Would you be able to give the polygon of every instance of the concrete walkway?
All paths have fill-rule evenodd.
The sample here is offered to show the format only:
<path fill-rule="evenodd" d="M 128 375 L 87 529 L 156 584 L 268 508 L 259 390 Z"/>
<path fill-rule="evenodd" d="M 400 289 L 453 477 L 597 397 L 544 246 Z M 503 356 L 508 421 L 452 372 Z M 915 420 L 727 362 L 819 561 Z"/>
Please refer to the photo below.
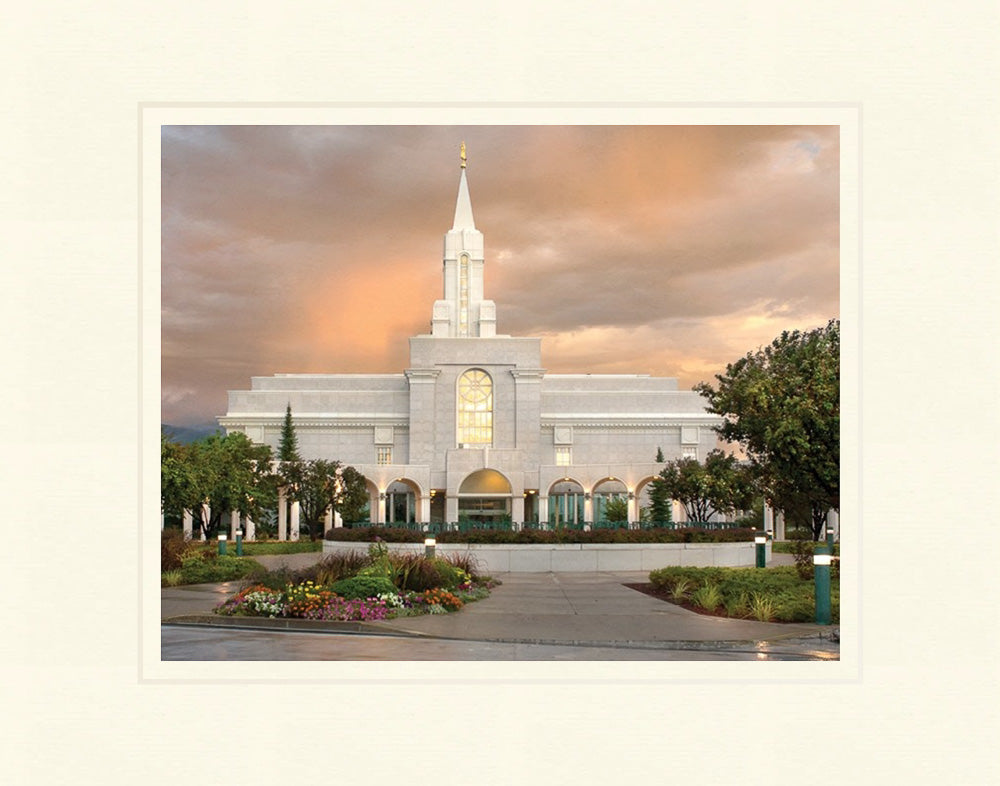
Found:
<path fill-rule="evenodd" d="M 212 614 L 212 608 L 238 589 L 238 582 L 165 588 L 161 592 L 161 618 L 165 622 L 320 631 L 373 633 L 471 641 L 571 645 L 654 646 L 716 642 L 739 643 L 808 640 L 825 642 L 832 648 L 831 627 L 811 624 L 783 624 L 721 618 L 698 614 L 623 586 L 648 581 L 648 572 L 580 573 L 510 573 L 494 576 L 502 582 L 487 599 L 469 604 L 458 613 L 412 617 L 369 623 L 348 623 L 221 617 Z M 257 558 L 271 569 L 283 563 L 293 568 L 311 564 L 319 555 L 303 554 Z"/>

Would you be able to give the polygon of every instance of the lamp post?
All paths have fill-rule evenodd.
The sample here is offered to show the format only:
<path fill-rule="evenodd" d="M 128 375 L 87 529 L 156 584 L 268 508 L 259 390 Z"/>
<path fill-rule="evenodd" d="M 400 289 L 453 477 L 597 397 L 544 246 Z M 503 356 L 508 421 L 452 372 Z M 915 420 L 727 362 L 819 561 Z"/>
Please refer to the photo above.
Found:
<path fill-rule="evenodd" d="M 766 548 L 767 536 L 766 532 L 756 532 L 754 537 L 756 556 L 756 568 L 765 568 L 766 564 Z"/>
<path fill-rule="evenodd" d="M 218 534 L 218 555 L 226 555 L 227 551 L 227 536 L 224 534 Z"/>
<path fill-rule="evenodd" d="M 813 559 L 814 567 L 814 584 L 815 590 L 816 624 L 823 625 L 830 625 L 832 620 L 830 566 L 832 561 L 831 548 L 824 544 L 815 546 Z"/>
<path fill-rule="evenodd" d="M 242 540 L 242 534 L 241 530 L 237 529 L 236 536 L 236 556 L 243 556 Z"/>
<path fill-rule="evenodd" d="M 434 558 L 435 554 L 436 544 L 436 539 L 433 537 L 429 537 L 424 540 L 425 550 L 425 558 L 430 559 Z"/>

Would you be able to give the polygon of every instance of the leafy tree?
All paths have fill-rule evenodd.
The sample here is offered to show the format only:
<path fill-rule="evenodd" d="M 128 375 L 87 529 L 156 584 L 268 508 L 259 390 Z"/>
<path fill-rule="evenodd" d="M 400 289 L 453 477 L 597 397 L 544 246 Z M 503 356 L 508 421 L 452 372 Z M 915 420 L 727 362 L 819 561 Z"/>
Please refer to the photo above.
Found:
<path fill-rule="evenodd" d="M 355 523 L 367 520 L 366 511 L 369 505 L 369 498 L 364 476 L 352 466 L 345 466 L 341 472 L 342 492 L 337 509 L 345 523 Z"/>
<path fill-rule="evenodd" d="M 703 382 L 695 387 L 709 402 L 708 411 L 722 415 L 725 421 L 716 430 L 723 439 L 740 443 L 757 472 L 767 497 L 777 508 L 791 508 L 807 502 L 810 512 L 813 538 L 818 540 L 829 508 L 839 509 L 839 373 L 840 321 L 832 320 L 824 327 L 807 332 L 785 331 L 769 345 L 727 366 L 725 374 L 716 376 L 717 388 Z"/>
<path fill-rule="evenodd" d="M 704 465 L 693 458 L 682 458 L 668 463 L 659 476 L 668 498 L 677 499 L 684 507 L 689 521 L 698 522 L 709 521 L 714 513 L 725 514 L 745 509 L 753 503 L 753 485 L 749 469 L 739 464 L 735 457 L 715 449 L 707 456 Z"/>
<path fill-rule="evenodd" d="M 185 509 L 189 509 L 200 502 L 195 469 L 191 461 L 189 447 L 176 441 L 165 433 L 161 433 L 161 511 L 168 516 L 181 516 Z"/>
<path fill-rule="evenodd" d="M 663 478 L 657 475 L 650 483 L 648 492 L 650 501 L 649 512 L 649 520 L 655 525 L 660 525 L 672 522 L 672 504 L 670 492 Z M 658 448 L 656 458 L 657 463 L 665 463 L 662 449 Z"/>
<path fill-rule="evenodd" d="M 366 504 L 368 499 L 363 476 L 352 467 L 343 467 L 340 462 L 319 459 L 306 462 L 298 462 L 291 478 L 291 497 L 300 503 L 301 523 L 305 525 L 312 540 L 322 536 L 325 514 L 328 509 L 335 512 L 340 511 L 343 519 L 346 505 L 352 513 L 358 508 L 361 497 Z"/>
<path fill-rule="evenodd" d="M 604 507 L 604 520 L 608 522 L 624 522 L 628 520 L 628 503 L 626 499 L 619 497 L 612 497 L 606 500 Z"/>
<path fill-rule="evenodd" d="M 300 464 L 301 469 L 297 474 L 292 493 L 293 497 L 300 503 L 301 523 L 305 525 L 312 541 L 321 535 L 326 511 L 336 507 L 340 493 L 340 484 L 338 475 L 341 468 L 340 462 L 317 459 Z"/>
<path fill-rule="evenodd" d="M 271 451 L 268 446 L 256 445 L 243 433 L 236 432 L 224 436 L 220 432 L 192 443 L 181 453 L 167 441 L 161 441 L 161 491 L 164 495 L 164 503 L 172 512 L 187 509 L 197 511 L 203 502 L 207 502 L 211 510 L 210 521 L 201 521 L 201 527 L 207 537 L 217 531 L 223 512 L 234 511 L 256 518 L 264 506 L 270 504 L 274 491 L 274 484 L 270 469 Z"/>

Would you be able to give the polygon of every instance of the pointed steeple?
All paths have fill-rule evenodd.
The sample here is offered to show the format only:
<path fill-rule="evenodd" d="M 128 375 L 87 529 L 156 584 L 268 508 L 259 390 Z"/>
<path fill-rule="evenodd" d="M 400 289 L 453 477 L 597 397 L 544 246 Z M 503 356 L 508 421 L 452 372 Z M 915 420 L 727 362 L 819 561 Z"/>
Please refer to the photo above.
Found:
<path fill-rule="evenodd" d="M 475 229 L 471 203 L 466 176 L 466 152 L 464 141 L 461 146 L 461 174 L 454 221 L 452 230 Z"/>

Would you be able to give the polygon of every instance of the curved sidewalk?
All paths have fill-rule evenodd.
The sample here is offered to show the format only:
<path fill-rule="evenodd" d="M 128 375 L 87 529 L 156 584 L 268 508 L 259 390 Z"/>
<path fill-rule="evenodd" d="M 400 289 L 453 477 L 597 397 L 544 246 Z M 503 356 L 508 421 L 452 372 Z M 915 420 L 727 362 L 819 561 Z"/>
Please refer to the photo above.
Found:
<path fill-rule="evenodd" d="M 623 584 L 649 581 L 647 572 L 581 573 L 508 573 L 495 576 L 503 583 L 492 591 L 490 598 L 466 605 L 459 613 L 431 615 L 368 623 L 334 623 L 303 620 L 219 617 L 210 613 L 213 607 L 236 589 L 237 583 L 164 588 L 161 595 L 161 619 L 165 622 L 241 627 L 400 635 L 495 642 L 631 646 L 676 646 L 680 644 L 779 642 L 809 640 L 835 647 L 829 639 L 836 626 L 766 623 L 701 615 L 628 588 Z"/>

